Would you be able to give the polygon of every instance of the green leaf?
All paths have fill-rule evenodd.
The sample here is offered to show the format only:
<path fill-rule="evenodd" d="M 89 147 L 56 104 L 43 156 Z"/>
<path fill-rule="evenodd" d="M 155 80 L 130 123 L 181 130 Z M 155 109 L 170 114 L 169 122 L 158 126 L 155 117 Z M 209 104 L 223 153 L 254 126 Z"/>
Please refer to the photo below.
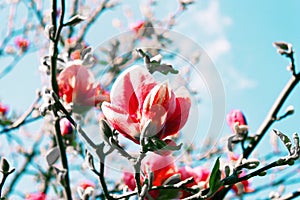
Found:
<path fill-rule="evenodd" d="M 176 151 L 181 149 L 182 145 L 183 144 L 175 145 L 168 145 L 165 141 L 161 140 L 155 136 L 151 137 L 149 137 L 146 139 L 146 143 L 144 147 L 146 151 L 158 151 L 162 150 L 167 151 Z"/>
<path fill-rule="evenodd" d="M 181 190 L 177 189 L 165 189 L 163 190 L 159 190 L 159 197 L 158 195 L 157 200 L 175 199 L 178 199 L 179 197 L 179 191 Z"/>
<path fill-rule="evenodd" d="M 165 64 L 161 64 L 156 61 L 152 61 L 150 64 L 149 68 L 148 69 L 151 74 L 155 72 L 156 71 L 157 71 L 165 75 L 167 75 L 169 73 L 174 74 L 178 74 L 178 70 L 175 70 L 172 65 Z"/>
<path fill-rule="evenodd" d="M 0 118 L 0 125 L 3 126 L 7 126 L 12 124 L 12 121 L 8 120 L 9 119 L 1 120 Z"/>
<path fill-rule="evenodd" d="M 108 65 L 108 62 L 104 60 L 100 60 L 99 59 L 98 64 L 102 65 L 106 65 L 104 66 Z"/>
<path fill-rule="evenodd" d="M 220 160 L 219 162 L 220 157 L 218 157 L 215 163 L 209 179 L 209 183 L 210 191 L 211 195 L 213 193 L 217 190 L 218 190 L 221 185 L 221 181 L 220 183 L 221 177 L 221 172 L 219 168 L 220 168 Z"/>

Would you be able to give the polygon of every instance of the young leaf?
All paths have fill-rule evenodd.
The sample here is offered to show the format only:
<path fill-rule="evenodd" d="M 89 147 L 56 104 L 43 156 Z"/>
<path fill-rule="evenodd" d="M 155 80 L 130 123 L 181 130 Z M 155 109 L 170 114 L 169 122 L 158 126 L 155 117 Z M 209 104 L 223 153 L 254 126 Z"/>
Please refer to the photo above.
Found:
<path fill-rule="evenodd" d="M 210 193 L 214 193 L 221 185 L 220 178 L 221 180 L 221 172 L 219 168 L 220 168 L 220 164 L 219 157 L 218 157 L 215 163 L 209 179 L 209 181 Z"/>

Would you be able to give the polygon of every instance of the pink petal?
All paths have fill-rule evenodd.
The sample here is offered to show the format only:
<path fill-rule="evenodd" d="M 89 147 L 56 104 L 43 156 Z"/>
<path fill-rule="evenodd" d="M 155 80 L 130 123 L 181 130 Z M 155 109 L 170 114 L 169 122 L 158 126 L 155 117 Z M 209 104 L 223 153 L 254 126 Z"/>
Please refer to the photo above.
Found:
<path fill-rule="evenodd" d="M 138 140 L 140 132 L 139 129 L 139 124 L 132 121 L 131 118 L 127 112 L 121 108 L 112 105 L 107 102 L 103 102 L 102 107 L 102 111 L 108 121 L 113 127 L 113 128 L 117 130 L 126 137 L 137 143 L 139 142 Z"/>
<path fill-rule="evenodd" d="M 131 191 L 134 191 L 136 187 L 135 179 L 133 173 L 128 172 L 124 172 L 123 175 L 123 180 L 124 182 L 128 187 Z"/>
<path fill-rule="evenodd" d="M 129 113 L 132 114 L 136 113 L 137 109 L 141 109 L 144 100 L 146 96 L 150 91 L 156 84 L 154 79 L 151 75 L 147 70 L 147 69 L 141 66 L 133 66 L 124 71 L 116 80 L 112 88 L 111 93 L 111 100 L 112 104 L 121 107 Z"/>
<path fill-rule="evenodd" d="M 187 121 L 191 104 L 191 102 L 189 98 L 187 97 L 177 97 L 176 100 L 176 108 L 174 112 L 169 116 L 168 117 L 167 121 L 163 129 L 159 134 L 158 137 L 162 139 L 168 136 L 176 134 L 185 124 Z"/>

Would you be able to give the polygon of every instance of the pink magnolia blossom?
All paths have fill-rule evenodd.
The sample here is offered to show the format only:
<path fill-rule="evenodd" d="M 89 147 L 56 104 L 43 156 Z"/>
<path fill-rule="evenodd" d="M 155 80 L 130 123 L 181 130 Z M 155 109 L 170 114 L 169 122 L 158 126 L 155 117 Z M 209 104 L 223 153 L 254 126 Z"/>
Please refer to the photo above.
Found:
<path fill-rule="evenodd" d="M 59 95 L 68 103 L 73 102 L 74 106 L 90 107 L 96 105 L 101 102 L 105 101 L 109 101 L 109 94 L 98 85 L 95 85 L 95 81 L 93 75 L 88 68 L 81 65 L 75 62 L 74 64 L 66 68 L 58 75 L 57 80 L 59 87 Z"/>
<path fill-rule="evenodd" d="M 26 196 L 25 200 L 45 200 L 46 198 L 46 194 L 45 194 L 41 192 L 36 192 L 38 193 L 33 193 L 26 195 Z"/>
<path fill-rule="evenodd" d="M 235 133 L 234 129 L 235 123 L 239 122 L 239 125 L 247 125 L 247 122 L 245 117 L 243 113 L 241 112 L 243 111 L 237 110 L 233 110 L 229 112 L 226 117 L 227 123 L 231 129 L 233 133 L 234 131 Z"/>
<path fill-rule="evenodd" d="M 126 137 L 139 144 L 140 135 L 143 129 L 147 126 L 151 131 L 150 136 L 156 135 L 157 138 L 162 139 L 175 134 L 184 126 L 187 120 L 191 103 L 190 98 L 186 96 L 176 96 L 174 92 L 171 90 L 166 82 L 162 83 L 157 83 L 151 74 L 147 70 L 146 68 L 139 66 L 135 66 L 126 70 L 118 77 L 113 86 L 111 92 L 111 103 L 105 102 L 102 105 L 102 110 L 108 122 L 118 131 Z"/>
<path fill-rule="evenodd" d="M 62 136 L 69 134 L 72 134 L 73 133 L 73 129 L 72 125 L 68 119 L 66 118 L 62 118 L 60 121 L 60 129 Z"/>
<path fill-rule="evenodd" d="M 5 115 L 8 111 L 8 106 L 3 105 L 0 101 L 0 115 Z"/>
<path fill-rule="evenodd" d="M 29 45 L 30 44 L 28 39 L 22 38 L 24 37 L 18 36 L 20 37 L 16 37 L 14 43 L 15 41 L 15 44 L 20 50 L 25 51 L 28 49 Z"/>

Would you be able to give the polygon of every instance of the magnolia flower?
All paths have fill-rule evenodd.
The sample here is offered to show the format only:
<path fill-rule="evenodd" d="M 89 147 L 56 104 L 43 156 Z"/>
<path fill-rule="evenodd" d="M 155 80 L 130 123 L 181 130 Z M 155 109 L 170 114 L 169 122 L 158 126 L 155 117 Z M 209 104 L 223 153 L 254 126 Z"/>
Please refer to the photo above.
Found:
<path fill-rule="evenodd" d="M 245 125 L 247 125 L 247 122 L 245 117 L 243 113 L 241 112 L 243 111 L 237 110 L 233 110 L 229 112 L 226 117 L 227 123 L 231 129 L 234 134 L 235 132 L 237 122 L 238 124 L 238 126 Z"/>
<path fill-rule="evenodd" d="M 80 62 L 72 62 L 72 65 L 67 67 L 58 75 L 57 80 L 59 87 L 59 95 L 68 103 L 74 103 L 74 109 L 78 111 L 80 106 L 85 110 L 90 107 L 94 106 L 101 102 L 105 101 L 109 101 L 109 96 L 106 91 L 103 90 L 99 85 L 95 85 L 94 75 L 89 71 L 89 69 L 81 65 Z"/>
<path fill-rule="evenodd" d="M 176 96 L 174 92 L 171 90 L 166 82 L 162 83 L 157 83 L 151 74 L 147 70 L 146 68 L 139 66 L 135 66 L 126 70 L 120 75 L 112 86 L 111 95 L 111 103 L 105 102 L 102 105 L 102 110 L 108 122 L 118 131 L 126 137 L 135 142 L 139 143 L 141 132 L 147 129 L 148 136 L 156 135 L 157 138 L 162 139 L 175 134 L 184 126 L 187 120 L 191 103 L 189 96 Z"/>
<path fill-rule="evenodd" d="M 151 154 L 143 160 L 141 168 L 146 177 L 151 176 L 148 173 L 149 169 L 153 174 L 153 178 L 152 185 L 155 186 L 160 186 L 166 184 L 166 181 L 171 177 L 177 174 L 178 174 L 178 170 L 174 163 L 174 161 L 173 157 L 169 156 L 162 156 L 155 154 Z M 135 190 L 136 186 L 135 180 L 133 174 L 129 172 L 125 172 L 123 175 L 123 180 L 130 190 Z M 158 198 L 160 194 L 160 190 L 153 190 L 155 191 L 150 191 L 149 193 L 154 199 Z M 144 179 L 141 175 L 141 183 L 143 183 Z"/>
<path fill-rule="evenodd" d="M 73 133 L 73 129 L 72 125 L 68 119 L 66 118 L 62 118 L 60 121 L 60 129 L 62 136 L 69 134 L 72 134 Z"/>
<path fill-rule="evenodd" d="M 4 116 L 8 111 L 8 106 L 3 105 L 0 101 L 0 115 Z"/>
<path fill-rule="evenodd" d="M 41 192 L 36 192 L 38 193 L 33 193 L 26 195 L 26 196 L 25 200 L 45 200 L 46 198 L 46 194 L 45 194 Z"/>
<path fill-rule="evenodd" d="M 30 44 L 28 39 L 22 38 L 24 37 L 18 36 L 20 37 L 16 37 L 14 43 L 15 41 L 15 44 L 20 50 L 24 52 L 25 51 L 28 49 L 29 45 Z"/>

